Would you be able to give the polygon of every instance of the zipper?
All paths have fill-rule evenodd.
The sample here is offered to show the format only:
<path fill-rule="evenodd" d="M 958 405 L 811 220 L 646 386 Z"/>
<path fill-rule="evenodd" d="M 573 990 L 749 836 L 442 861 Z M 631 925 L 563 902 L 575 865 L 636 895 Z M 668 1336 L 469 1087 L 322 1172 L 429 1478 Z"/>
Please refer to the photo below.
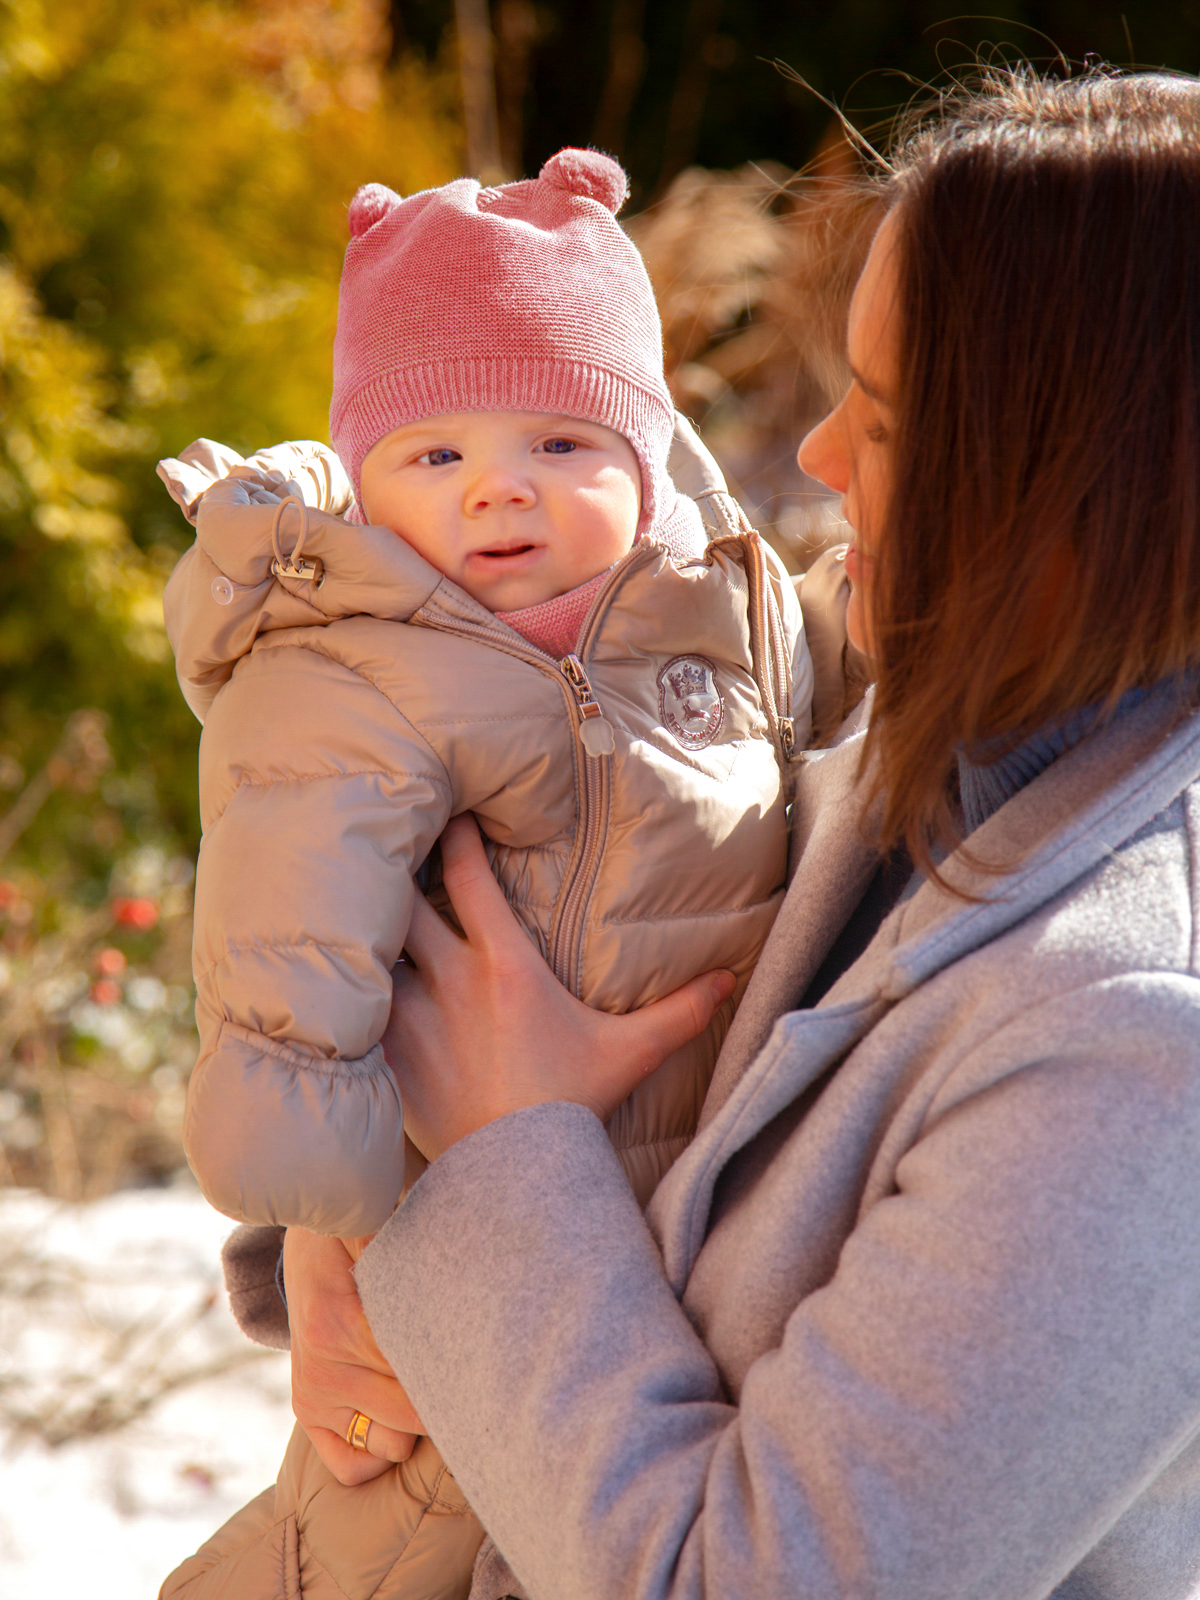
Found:
<path fill-rule="evenodd" d="M 579 995 L 582 963 L 582 933 L 586 910 L 599 869 L 611 806 L 611 756 L 615 747 L 614 732 L 594 694 L 582 659 L 591 643 L 609 599 L 629 572 L 658 554 L 658 547 L 638 544 L 615 566 L 593 601 L 580 632 L 576 653 L 557 661 L 508 630 L 473 619 L 445 616 L 421 619 L 424 626 L 482 640 L 509 655 L 531 664 L 556 679 L 562 688 L 575 735 L 573 743 L 578 815 L 575 841 L 557 900 L 549 937 L 548 961 L 556 977 L 574 994 Z"/>
<path fill-rule="evenodd" d="M 549 962 L 556 976 L 574 993 L 579 993 L 582 964 L 582 936 L 586 910 L 599 869 L 611 806 L 611 771 L 609 759 L 615 750 L 613 730 L 596 699 L 580 657 L 570 653 L 559 665 L 571 689 L 578 717 L 577 734 L 583 753 L 576 843 L 564 880 L 550 934 Z"/>
<path fill-rule="evenodd" d="M 583 664 L 575 654 L 568 654 L 560 663 L 560 667 L 572 690 L 579 716 L 578 737 L 588 755 L 595 758 L 614 754 L 615 745 L 613 729 L 595 698 Z"/>
<path fill-rule="evenodd" d="M 584 664 L 610 600 L 621 580 L 660 553 L 658 545 L 639 542 L 613 571 L 596 596 L 580 630 L 576 652 L 562 659 L 559 667 L 571 688 L 578 716 L 577 735 L 583 752 L 579 786 L 579 817 L 576 842 L 556 908 L 550 936 L 549 961 L 555 974 L 573 994 L 580 993 L 583 959 L 583 931 L 587 909 L 599 869 L 610 816 L 612 787 L 611 758 L 614 748 L 613 730 L 595 697 Z"/>
<path fill-rule="evenodd" d="M 750 630 L 753 671 L 785 783 L 790 792 L 790 769 L 795 753 L 794 722 L 791 713 L 791 669 L 778 610 L 771 588 L 760 536 L 746 521 L 740 507 L 727 496 L 714 493 L 710 496 L 730 532 L 714 538 L 709 546 L 740 551 L 746 573 L 748 586 L 748 625 Z"/>

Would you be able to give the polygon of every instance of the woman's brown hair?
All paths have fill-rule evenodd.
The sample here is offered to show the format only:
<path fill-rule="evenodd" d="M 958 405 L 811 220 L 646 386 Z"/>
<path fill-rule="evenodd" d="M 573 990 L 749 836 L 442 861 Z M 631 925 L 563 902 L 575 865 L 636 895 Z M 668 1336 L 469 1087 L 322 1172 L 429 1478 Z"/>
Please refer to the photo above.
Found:
<path fill-rule="evenodd" d="M 993 756 L 1040 727 L 1089 705 L 1111 708 L 1126 690 L 1178 676 L 1200 662 L 1200 85 L 1192 79 L 1093 72 L 1072 82 L 1047 80 L 1025 71 L 993 76 L 908 137 L 893 158 L 888 198 L 898 210 L 901 367 L 893 492 L 876 559 L 871 622 L 877 655 L 877 702 L 869 739 L 885 800 L 884 843 L 902 843 L 926 866 L 932 843 L 954 840 L 951 803 L 957 751 Z"/>

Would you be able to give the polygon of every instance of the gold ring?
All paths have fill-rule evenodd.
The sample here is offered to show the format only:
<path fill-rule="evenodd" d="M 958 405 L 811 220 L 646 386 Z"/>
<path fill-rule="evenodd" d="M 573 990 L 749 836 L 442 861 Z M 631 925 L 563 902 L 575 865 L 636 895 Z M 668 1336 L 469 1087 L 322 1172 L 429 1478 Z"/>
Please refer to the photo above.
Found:
<path fill-rule="evenodd" d="M 367 1450 L 367 1440 L 372 1421 L 369 1417 L 359 1411 L 355 1411 L 345 1436 L 348 1444 L 357 1450 L 363 1451 Z"/>

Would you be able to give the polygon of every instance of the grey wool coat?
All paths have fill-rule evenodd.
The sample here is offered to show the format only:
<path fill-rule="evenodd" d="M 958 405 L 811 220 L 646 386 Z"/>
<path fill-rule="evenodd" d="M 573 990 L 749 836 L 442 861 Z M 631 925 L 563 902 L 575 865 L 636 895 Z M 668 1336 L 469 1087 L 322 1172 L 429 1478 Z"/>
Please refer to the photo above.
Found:
<path fill-rule="evenodd" d="M 796 807 L 801 856 L 792 886 L 722 1055 L 701 1130 L 641 1216 L 599 1121 L 577 1105 L 556 1103 L 516 1112 L 461 1141 L 430 1167 L 360 1261 L 357 1282 L 376 1337 L 492 1538 L 477 1564 L 473 1600 L 511 1593 L 546 1600 L 1181 1600 L 1200 1595 L 1200 1002 L 1196 913 L 1200 866 L 1200 722 L 1158 694 L 1073 748 L 992 816 L 969 840 L 978 858 L 1010 864 L 1001 876 L 974 873 L 957 852 L 943 871 L 976 900 L 953 899 L 930 882 L 900 905 L 815 1010 L 792 1009 L 874 870 L 858 814 L 856 738 L 807 762 Z"/>

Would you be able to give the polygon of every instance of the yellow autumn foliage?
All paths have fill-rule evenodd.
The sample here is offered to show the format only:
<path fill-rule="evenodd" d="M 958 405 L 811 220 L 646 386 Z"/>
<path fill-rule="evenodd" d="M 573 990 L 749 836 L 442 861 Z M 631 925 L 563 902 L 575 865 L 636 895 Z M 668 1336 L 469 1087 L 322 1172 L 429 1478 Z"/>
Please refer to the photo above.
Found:
<path fill-rule="evenodd" d="M 166 806 L 162 826 L 191 832 L 195 728 L 178 704 L 161 625 L 161 584 L 190 533 L 154 477 L 154 460 L 205 434 L 248 449 L 285 437 L 326 436 L 331 347 L 348 201 L 361 183 L 375 179 L 409 193 L 455 176 L 462 158 L 457 87 L 452 65 L 387 60 L 386 4 L 368 0 L 0 0 L 0 573 L 0 753 L 30 766 L 79 703 L 108 710 L 118 763 L 147 777 Z"/>

